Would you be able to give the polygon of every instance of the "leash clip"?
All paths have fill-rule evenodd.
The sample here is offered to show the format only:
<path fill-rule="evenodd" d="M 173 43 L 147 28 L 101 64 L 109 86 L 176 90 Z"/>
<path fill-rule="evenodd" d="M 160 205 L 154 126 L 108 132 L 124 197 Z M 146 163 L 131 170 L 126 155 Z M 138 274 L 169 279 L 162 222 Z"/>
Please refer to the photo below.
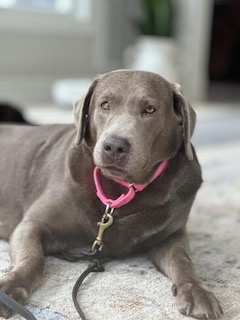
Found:
<path fill-rule="evenodd" d="M 114 208 L 111 208 L 108 204 L 105 211 L 105 212 L 100 222 L 97 223 L 98 227 L 99 227 L 98 232 L 98 234 L 92 246 L 92 252 L 94 252 L 101 251 L 103 246 L 103 235 L 106 229 L 112 225 L 113 223 L 113 218 L 112 214 L 114 210 Z"/>

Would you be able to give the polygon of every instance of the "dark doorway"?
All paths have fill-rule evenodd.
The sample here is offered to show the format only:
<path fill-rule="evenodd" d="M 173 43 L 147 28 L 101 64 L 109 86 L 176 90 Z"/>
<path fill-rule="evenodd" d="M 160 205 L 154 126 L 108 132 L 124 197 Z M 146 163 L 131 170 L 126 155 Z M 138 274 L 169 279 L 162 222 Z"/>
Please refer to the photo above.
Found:
<path fill-rule="evenodd" d="M 210 99 L 217 100 L 240 100 L 240 0 L 215 0 L 214 4 L 214 8 L 211 43 L 210 50 L 209 72 L 210 84 Z"/>

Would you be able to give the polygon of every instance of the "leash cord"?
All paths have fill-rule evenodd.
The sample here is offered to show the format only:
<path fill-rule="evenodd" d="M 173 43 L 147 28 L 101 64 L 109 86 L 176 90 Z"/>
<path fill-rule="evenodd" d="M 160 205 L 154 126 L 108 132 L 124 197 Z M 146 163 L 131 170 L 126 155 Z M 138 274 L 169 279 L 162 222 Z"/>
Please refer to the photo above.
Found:
<path fill-rule="evenodd" d="M 0 302 L 9 308 L 13 311 L 17 313 L 23 317 L 27 320 L 37 320 L 30 311 L 27 310 L 27 309 L 12 298 L 6 294 L 4 292 L 0 291 Z"/>
<path fill-rule="evenodd" d="M 104 267 L 102 265 L 102 261 L 99 259 L 94 259 L 89 265 L 85 271 L 80 275 L 75 284 L 72 291 L 72 297 L 74 304 L 75 307 L 82 320 L 86 320 L 86 318 L 77 300 L 77 297 L 79 289 L 84 280 L 90 273 L 95 272 L 102 272 L 104 271 Z M 32 313 L 19 303 L 8 295 L 1 291 L 0 292 L 0 302 L 16 313 L 22 316 L 24 319 L 29 320 L 37 320 Z"/>
<path fill-rule="evenodd" d="M 74 305 L 78 313 L 82 320 L 86 320 L 86 318 L 77 300 L 77 297 L 79 289 L 84 280 L 90 273 L 95 272 L 102 272 L 104 271 L 104 267 L 102 265 L 101 260 L 97 259 L 96 259 L 92 261 L 84 272 L 80 275 L 75 284 L 72 291 L 72 297 Z"/>

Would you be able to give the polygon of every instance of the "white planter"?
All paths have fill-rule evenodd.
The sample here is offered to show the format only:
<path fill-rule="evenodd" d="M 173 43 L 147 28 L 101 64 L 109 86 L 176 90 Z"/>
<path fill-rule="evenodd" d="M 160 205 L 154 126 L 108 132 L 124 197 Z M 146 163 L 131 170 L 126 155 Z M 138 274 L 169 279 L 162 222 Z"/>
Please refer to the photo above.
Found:
<path fill-rule="evenodd" d="M 125 62 L 127 68 L 151 71 L 159 74 L 165 78 L 170 81 L 175 82 L 179 81 L 179 67 L 177 64 L 177 47 L 175 39 L 171 38 L 164 37 L 146 36 L 140 36 L 135 45 L 126 49 L 124 56 Z"/>

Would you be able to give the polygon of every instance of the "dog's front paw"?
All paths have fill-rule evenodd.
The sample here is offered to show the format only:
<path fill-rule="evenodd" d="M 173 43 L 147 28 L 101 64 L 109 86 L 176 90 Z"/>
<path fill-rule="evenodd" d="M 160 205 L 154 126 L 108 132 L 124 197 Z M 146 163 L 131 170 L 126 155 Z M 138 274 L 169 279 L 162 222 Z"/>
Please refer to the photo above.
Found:
<path fill-rule="evenodd" d="M 21 304 L 24 305 L 27 303 L 29 295 L 20 278 L 13 272 L 9 272 L 0 277 L 0 290 L 2 291 Z M 5 318 L 9 318 L 12 314 L 13 313 L 9 308 L 4 305 L 0 303 L 0 316 L 4 317 Z"/>
<path fill-rule="evenodd" d="M 218 301 L 212 292 L 205 289 L 201 286 L 197 284 L 191 283 L 183 283 L 179 285 L 174 284 L 172 288 L 173 294 L 176 298 L 177 308 L 181 314 L 194 317 L 198 319 L 218 319 L 224 313 Z"/>

